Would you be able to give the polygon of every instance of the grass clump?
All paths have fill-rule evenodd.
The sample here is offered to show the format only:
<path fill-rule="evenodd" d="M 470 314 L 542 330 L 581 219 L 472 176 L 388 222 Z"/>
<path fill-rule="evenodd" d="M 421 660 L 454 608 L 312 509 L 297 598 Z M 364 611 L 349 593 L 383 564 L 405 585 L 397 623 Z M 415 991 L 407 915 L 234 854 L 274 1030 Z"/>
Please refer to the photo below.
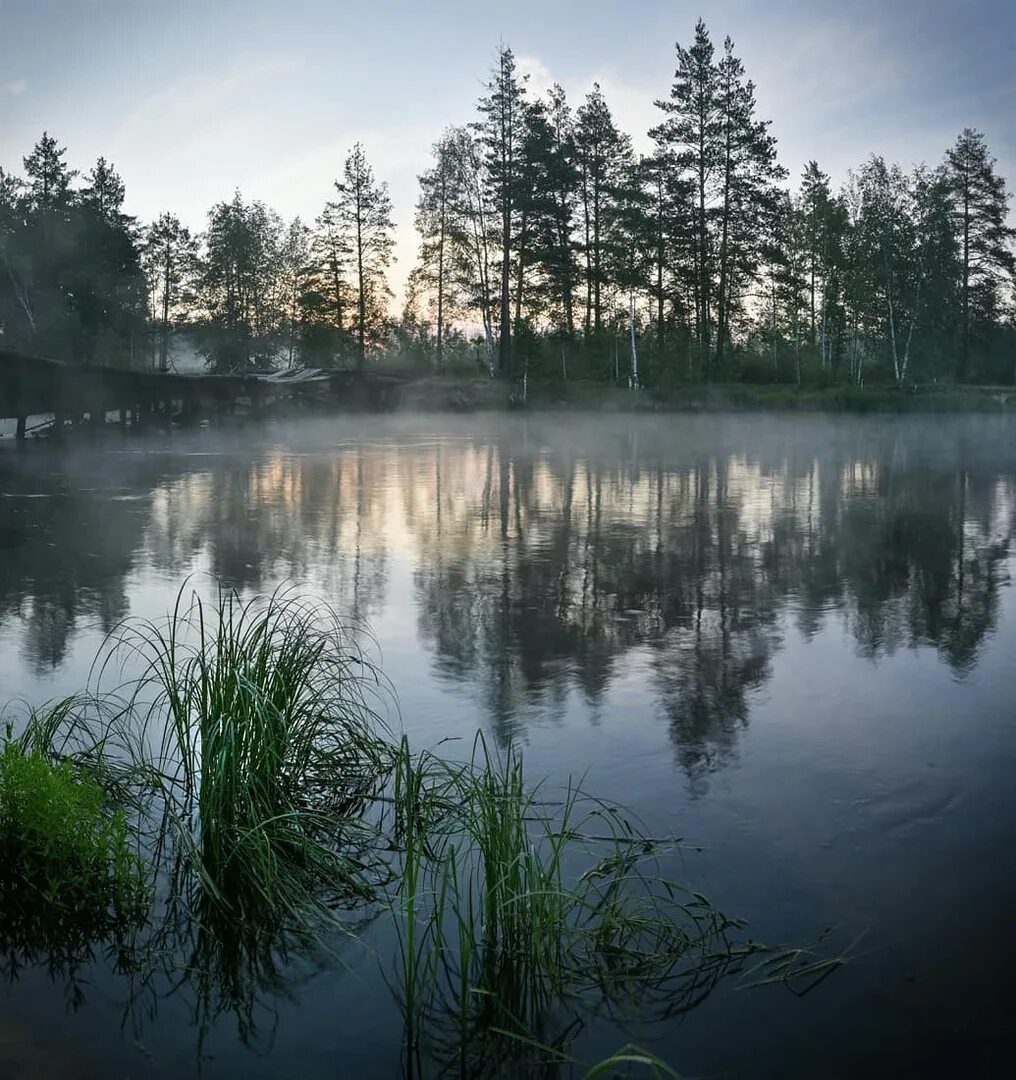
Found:
<path fill-rule="evenodd" d="M 53 946 L 62 956 L 78 953 L 94 941 L 139 924 L 145 915 L 149 892 L 147 875 L 124 811 L 110 806 L 101 783 L 68 760 L 53 762 L 42 751 L 13 736 L 9 727 L 0 746 L 0 931 L 6 952 L 21 950 L 31 954 Z"/>
<path fill-rule="evenodd" d="M 457 763 L 428 753 L 413 756 L 404 740 L 398 752 L 392 791 L 392 842 L 397 851 L 391 904 L 400 943 L 392 986 L 405 1018 L 407 1076 L 447 1071 L 463 1076 L 523 1076 L 552 1062 L 575 1064 L 567 1049 L 591 1017 L 610 1015 L 624 1027 L 628 1020 L 665 1019 L 696 1006 L 726 975 L 744 971 L 749 957 L 772 957 L 775 971 L 791 985 L 810 961 L 800 951 L 789 957 L 744 938 L 742 922 L 724 916 L 706 898 L 669 879 L 663 868 L 679 853 L 676 839 L 650 837 L 630 812 L 589 795 L 571 782 L 554 799 L 544 786 L 527 784 L 520 755 L 512 747 L 498 755 L 477 735 L 469 761 Z"/>
<path fill-rule="evenodd" d="M 387 776 L 388 743 L 378 734 L 382 723 L 369 701 L 382 679 L 331 610 L 282 591 L 265 600 L 241 601 L 234 593 L 221 593 L 215 606 L 182 591 L 167 622 L 126 624 L 113 638 L 102 665 L 129 659 L 142 673 L 128 685 L 125 710 L 135 737 L 135 758 L 152 779 L 160 812 L 160 833 L 193 891 L 235 924 L 277 925 L 312 907 L 321 909 L 372 897 L 382 863 L 373 852 L 375 833 L 363 824 L 363 812 Z"/>

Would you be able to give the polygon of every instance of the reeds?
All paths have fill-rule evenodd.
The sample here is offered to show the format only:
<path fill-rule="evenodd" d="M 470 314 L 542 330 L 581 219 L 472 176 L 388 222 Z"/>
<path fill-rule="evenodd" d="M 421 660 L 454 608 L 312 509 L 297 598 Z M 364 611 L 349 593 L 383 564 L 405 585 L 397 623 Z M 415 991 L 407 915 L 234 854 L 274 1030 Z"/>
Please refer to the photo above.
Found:
<path fill-rule="evenodd" d="M 741 923 L 723 916 L 703 897 L 680 887 L 661 873 L 661 863 L 677 842 L 648 836 L 629 812 L 589 796 L 570 781 L 555 799 L 543 787 L 527 785 L 521 758 L 511 747 L 497 756 L 478 734 L 468 761 L 458 763 L 427 753 L 414 757 L 404 739 L 397 754 L 391 798 L 391 837 L 397 852 L 392 906 L 400 948 L 392 984 L 405 1018 L 407 1075 L 426 1074 L 428 1061 L 463 1076 L 514 1075 L 548 1062 L 566 1060 L 566 1048 L 589 1014 L 608 1010 L 646 1019 L 649 1012 L 667 1016 L 694 1006 L 726 973 L 737 969 L 758 947 L 737 937 Z"/>
<path fill-rule="evenodd" d="M 133 731 L 134 758 L 141 772 L 153 780 L 161 810 L 161 829 L 172 851 L 182 857 L 205 901 L 216 902 L 232 920 L 278 924 L 309 905 L 322 907 L 371 896 L 381 864 L 374 854 L 374 831 L 363 827 L 362 812 L 386 781 L 391 749 L 369 698 L 382 679 L 333 613 L 292 593 L 277 592 L 266 600 L 241 601 L 234 593 L 221 593 L 215 606 L 182 591 L 166 623 L 141 622 L 124 624 L 111 639 L 98 670 L 104 675 L 111 664 L 126 663 L 142 671 L 117 692 L 124 701 L 122 729 Z"/>

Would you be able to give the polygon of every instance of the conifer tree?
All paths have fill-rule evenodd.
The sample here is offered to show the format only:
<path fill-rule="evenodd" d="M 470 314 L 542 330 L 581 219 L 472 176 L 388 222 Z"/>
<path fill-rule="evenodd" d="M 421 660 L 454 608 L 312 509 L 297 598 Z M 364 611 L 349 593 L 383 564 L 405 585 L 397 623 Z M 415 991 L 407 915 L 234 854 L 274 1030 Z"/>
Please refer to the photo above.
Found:
<path fill-rule="evenodd" d="M 499 227 L 500 269 L 498 367 L 502 375 L 510 376 L 512 368 L 511 327 L 511 294 L 513 241 L 516 237 L 516 221 L 520 190 L 520 166 L 525 117 L 525 78 L 517 76 L 514 56 L 511 49 L 504 47 L 499 50 L 497 64 L 487 85 L 487 94 L 478 102 L 481 119 L 475 126 L 485 153 L 486 173 L 491 192 L 491 200 L 496 209 Z"/>
<path fill-rule="evenodd" d="M 574 236 L 575 214 L 578 201 L 579 172 L 576 161 L 575 123 L 563 89 L 556 83 L 548 93 L 547 119 L 550 136 L 548 175 L 549 212 L 542 259 L 546 275 L 550 305 L 560 332 L 569 340 L 575 334 L 574 295 L 577 278 L 576 247 Z"/>
<path fill-rule="evenodd" d="M 381 339 L 388 294 L 387 271 L 392 262 L 393 234 L 394 226 L 387 183 L 377 183 L 362 146 L 357 142 L 347 157 L 341 178 L 334 183 L 338 198 L 326 206 L 326 213 L 332 214 L 338 237 L 351 253 L 352 275 L 351 290 L 355 313 L 353 322 L 357 343 L 357 364 L 362 369 L 366 358 L 368 338 L 374 343 Z"/>
<path fill-rule="evenodd" d="M 717 68 L 717 107 L 719 124 L 718 277 L 716 299 L 717 317 L 715 369 L 722 374 L 732 314 L 738 304 L 741 290 L 755 275 L 767 217 L 774 209 L 777 183 L 786 176 L 785 170 L 776 162 L 776 142 L 768 131 L 769 122 L 755 119 L 754 83 L 746 79 L 742 63 L 734 54 L 730 37 L 724 41 L 724 54 Z"/>
<path fill-rule="evenodd" d="M 964 381 L 969 375 L 972 342 L 977 332 L 978 324 L 991 323 L 998 319 L 1001 299 L 1012 285 L 1016 267 L 1011 245 L 1016 232 L 1008 223 L 1008 196 L 1004 179 L 996 172 L 994 158 L 990 155 L 983 133 L 967 128 L 960 134 L 955 145 L 947 152 L 946 163 L 949 187 L 953 202 L 954 227 L 959 238 L 962 267 L 961 345 L 956 370 L 957 381 Z"/>
<path fill-rule="evenodd" d="M 180 314 L 184 298 L 183 289 L 194 269 L 198 245 L 187 227 L 173 213 L 165 212 L 144 231 L 143 248 L 144 263 L 149 279 L 149 288 L 154 318 L 158 319 L 158 348 L 156 365 L 158 370 L 167 371 L 169 366 L 169 342 L 174 318 Z"/>
<path fill-rule="evenodd" d="M 585 327 L 587 333 L 598 333 L 603 330 L 604 293 L 608 280 L 608 251 L 617 219 L 617 207 L 623 171 L 631 166 L 632 155 L 630 138 L 618 129 L 599 85 L 595 84 L 576 114 L 575 143 L 581 190 L 582 240 L 585 268 L 586 302 Z"/>
<path fill-rule="evenodd" d="M 711 320 L 714 249 L 710 233 L 710 209 L 716 173 L 722 164 L 719 89 L 719 75 L 714 59 L 714 47 L 704 23 L 700 18 L 696 24 L 694 41 L 689 49 L 676 44 L 677 64 L 669 98 L 655 102 L 665 115 L 664 121 L 649 132 L 658 144 L 659 152 L 679 174 L 689 173 L 692 181 L 694 226 L 691 248 L 694 285 L 695 337 L 704 356 L 712 342 Z"/>
<path fill-rule="evenodd" d="M 67 148 L 58 146 L 56 139 L 45 131 L 28 156 L 22 160 L 28 179 L 28 193 L 29 205 L 36 210 L 51 210 L 68 205 L 72 196 L 70 186 L 77 174 L 63 161 Z"/>
<path fill-rule="evenodd" d="M 455 301 L 456 277 L 453 266 L 457 257 L 455 243 L 460 231 L 456 222 L 458 164 L 456 158 L 456 135 L 449 130 L 433 147 L 434 165 L 419 176 L 420 192 L 417 203 L 415 224 L 420 237 L 419 261 L 413 272 L 413 288 L 429 290 L 434 298 L 436 346 L 436 357 L 439 370 L 443 370 L 445 331 L 448 315 Z"/>

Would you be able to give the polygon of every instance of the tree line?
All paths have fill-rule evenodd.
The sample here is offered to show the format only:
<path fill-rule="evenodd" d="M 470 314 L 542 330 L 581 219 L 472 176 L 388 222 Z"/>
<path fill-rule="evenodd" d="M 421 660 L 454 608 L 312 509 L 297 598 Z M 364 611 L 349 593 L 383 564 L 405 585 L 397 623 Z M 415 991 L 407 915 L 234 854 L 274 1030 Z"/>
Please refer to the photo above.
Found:
<path fill-rule="evenodd" d="M 316 221 L 284 221 L 273 209 L 239 194 L 212 207 L 198 236 L 169 211 L 145 226 L 123 213 L 124 183 L 102 157 L 83 178 L 65 163 L 65 151 L 47 132 L 24 160 L 24 177 L 0 170 L 0 339 L 9 348 L 83 361 L 169 367 L 174 336 L 184 326 L 213 370 L 235 370 L 293 364 L 362 366 L 374 357 L 396 353 L 421 368 L 487 370 L 509 378 L 590 379 L 634 386 L 702 379 L 799 382 L 1013 381 L 1016 377 L 1016 265 L 1006 186 L 981 132 L 966 128 L 938 165 L 907 169 L 873 154 L 838 189 L 814 160 L 794 184 L 780 163 L 770 121 L 759 116 L 754 86 L 728 37 L 718 49 L 701 19 L 688 46 L 677 44 L 673 85 L 659 101 L 650 154 L 637 154 L 597 84 L 574 108 L 559 85 L 543 96 L 532 92 L 509 47 L 500 50 L 471 122 L 444 131 L 420 180 L 414 218 L 420 244 L 399 317 L 389 311 L 394 222 L 387 185 L 376 179 L 362 145 L 353 146 Z"/>

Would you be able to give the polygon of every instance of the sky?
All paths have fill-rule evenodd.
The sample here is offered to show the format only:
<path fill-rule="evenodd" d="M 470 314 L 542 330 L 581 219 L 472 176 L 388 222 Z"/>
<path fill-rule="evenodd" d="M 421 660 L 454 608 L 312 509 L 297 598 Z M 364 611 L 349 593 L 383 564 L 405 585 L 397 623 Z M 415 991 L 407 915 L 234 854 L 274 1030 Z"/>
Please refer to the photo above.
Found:
<path fill-rule="evenodd" d="M 85 172 L 100 154 L 112 161 L 126 182 L 126 210 L 146 221 L 169 209 L 196 230 L 203 226 L 208 208 L 239 188 L 247 199 L 262 199 L 285 216 L 312 222 L 333 193 L 331 186 L 353 142 L 362 141 L 377 177 L 389 183 L 398 231 L 393 282 L 399 294 L 417 248 L 412 226 L 417 175 L 428 166 L 432 145 L 446 126 L 470 121 L 501 42 L 511 47 L 536 92 L 560 82 L 575 105 L 598 80 L 620 126 L 633 136 L 637 150 L 650 150 L 646 132 L 660 117 L 653 100 L 668 94 L 674 70 L 674 43 L 690 44 L 697 17 L 703 17 L 718 48 L 728 34 L 756 86 L 760 116 L 771 120 L 781 160 L 795 178 L 812 157 L 838 182 L 873 152 L 908 165 L 938 162 L 965 125 L 983 130 L 1011 189 L 1016 187 L 1016 0 L 755 0 L 511 0 L 502 4 L 437 0 L 348 3 L 340 0 L 0 0 L 0 167 L 21 173 L 21 160 L 45 128 L 67 147 L 70 165 Z"/>

